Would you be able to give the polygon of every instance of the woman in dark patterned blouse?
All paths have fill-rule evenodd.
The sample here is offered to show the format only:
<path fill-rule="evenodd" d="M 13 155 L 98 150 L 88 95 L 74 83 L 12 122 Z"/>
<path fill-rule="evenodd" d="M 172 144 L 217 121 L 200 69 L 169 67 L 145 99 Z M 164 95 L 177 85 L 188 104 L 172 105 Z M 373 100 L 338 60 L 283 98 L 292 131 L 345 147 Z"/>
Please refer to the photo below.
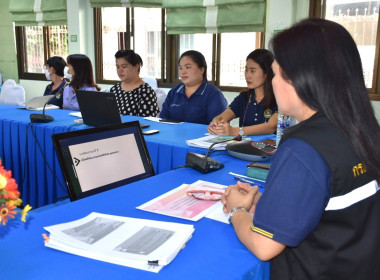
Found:
<path fill-rule="evenodd" d="M 120 50 L 115 53 L 117 73 L 121 81 L 121 82 L 113 86 L 109 91 L 115 93 L 120 114 L 124 115 L 147 116 L 157 116 L 158 112 L 159 112 L 156 94 L 152 88 L 140 78 L 139 73 L 143 63 L 140 56 L 132 50 Z"/>

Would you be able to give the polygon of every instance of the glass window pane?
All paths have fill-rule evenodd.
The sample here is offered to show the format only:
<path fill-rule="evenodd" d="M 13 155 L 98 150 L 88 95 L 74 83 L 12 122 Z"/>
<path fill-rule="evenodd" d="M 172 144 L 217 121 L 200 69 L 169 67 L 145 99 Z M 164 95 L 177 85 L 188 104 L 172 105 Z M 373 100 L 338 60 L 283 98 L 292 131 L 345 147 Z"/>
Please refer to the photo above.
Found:
<path fill-rule="evenodd" d="M 126 36 L 126 8 L 102 8 L 102 44 L 103 66 L 103 78 L 106 80 L 119 80 L 119 77 L 117 75 L 115 63 L 115 59 L 114 54 L 120 49 L 125 49 L 126 41 L 128 39 Z"/>
<path fill-rule="evenodd" d="M 212 80 L 212 45 L 213 47 L 212 40 L 212 34 L 181 34 L 180 36 L 179 34 L 180 41 L 180 45 L 179 56 L 184 52 L 190 50 L 195 50 L 201 52 L 204 56 L 206 60 L 207 66 L 207 78 L 208 80 Z M 178 64 L 178 59 L 177 62 Z"/>
<path fill-rule="evenodd" d="M 367 88 L 371 88 L 373 83 L 373 77 L 376 43 L 376 39 L 379 14 L 380 1 L 342 0 L 326 0 L 326 14 L 325 18 L 338 23 L 345 27 L 350 33 L 356 42 L 362 61 L 364 78 Z"/>
<path fill-rule="evenodd" d="M 27 26 L 25 27 L 27 55 L 25 62 L 24 68 L 26 72 L 37 73 L 42 73 L 44 72 L 43 68 L 44 62 L 45 64 L 44 57 L 43 32 L 43 27 L 39 26 Z"/>
<path fill-rule="evenodd" d="M 106 80 L 119 80 L 116 71 L 114 54 L 119 50 L 128 48 L 128 40 L 130 40 L 130 48 L 140 55 L 143 61 L 143 66 L 140 73 L 141 77 L 149 76 L 157 78 L 161 78 L 161 9 L 157 8 L 134 8 L 134 20 L 135 34 L 131 33 L 131 38 L 127 38 L 126 8 L 102 8 L 102 24 L 103 78 Z"/>
<path fill-rule="evenodd" d="M 51 55 L 52 56 L 60 56 L 66 60 L 66 58 L 68 55 L 68 32 L 67 27 L 66 25 L 62 25 L 60 26 L 52 26 L 49 28 L 50 34 L 50 40 L 49 44 Z"/>
<path fill-rule="evenodd" d="M 251 51 L 255 50 L 256 42 L 256 33 L 222 33 L 221 36 L 221 47 L 220 82 L 220 86 L 231 86 L 246 87 L 247 85 L 245 79 L 244 71 L 246 62 L 246 58 Z"/>
<path fill-rule="evenodd" d="M 143 66 L 140 71 L 140 76 L 144 77 L 148 76 L 153 77 L 160 79 L 161 77 L 161 38 L 162 34 L 161 29 L 161 8 L 134 8 L 135 31 L 134 38 L 135 46 L 135 50 L 141 57 L 143 61 Z"/>

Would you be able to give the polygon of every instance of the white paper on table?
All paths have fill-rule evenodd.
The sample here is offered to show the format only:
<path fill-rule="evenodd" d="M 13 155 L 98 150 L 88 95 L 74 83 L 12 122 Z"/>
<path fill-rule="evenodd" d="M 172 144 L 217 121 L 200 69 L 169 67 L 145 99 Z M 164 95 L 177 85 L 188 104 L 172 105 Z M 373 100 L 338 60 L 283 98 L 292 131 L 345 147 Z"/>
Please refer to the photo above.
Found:
<path fill-rule="evenodd" d="M 169 264 L 179 252 L 185 243 L 191 238 L 194 228 L 192 225 L 188 225 L 176 223 L 163 222 L 101 214 L 93 212 L 86 217 L 72 222 L 45 227 L 50 233 L 49 241 L 45 242 L 45 246 L 55 249 L 74 254 L 98 260 L 154 272 L 158 272 L 163 266 Z M 152 265 L 147 262 L 155 261 L 158 265 Z"/>
<path fill-rule="evenodd" d="M 220 201 L 220 203 L 219 207 L 216 208 L 204 217 L 211 219 L 228 224 L 229 224 L 228 219 L 228 213 L 224 213 L 223 209 L 223 205 Z"/>
<path fill-rule="evenodd" d="M 176 123 L 171 122 L 159 121 L 163 118 L 155 117 L 144 117 L 144 119 L 155 122 L 158 122 L 162 123 L 175 125 L 177 124 L 181 124 L 184 122 L 180 122 Z"/>
<path fill-rule="evenodd" d="M 186 141 L 187 145 L 195 147 L 208 149 L 212 144 L 222 141 L 226 142 L 219 143 L 214 145 L 213 148 L 215 150 L 224 150 L 227 144 L 234 142 L 236 141 L 231 139 L 235 138 L 233 136 L 223 135 L 208 135 L 203 137 L 192 139 Z M 226 140 L 232 140 L 230 141 L 225 141 Z"/>
<path fill-rule="evenodd" d="M 72 112 L 70 113 L 69 114 L 69 115 L 77 117 L 82 117 L 82 116 L 81 112 Z"/>

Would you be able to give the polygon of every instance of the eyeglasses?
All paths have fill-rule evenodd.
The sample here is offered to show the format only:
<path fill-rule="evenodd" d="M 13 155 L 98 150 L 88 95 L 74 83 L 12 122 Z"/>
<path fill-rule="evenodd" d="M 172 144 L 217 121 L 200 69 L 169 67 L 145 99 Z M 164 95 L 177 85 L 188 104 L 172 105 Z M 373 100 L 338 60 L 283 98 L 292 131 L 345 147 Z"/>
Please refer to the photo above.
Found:
<path fill-rule="evenodd" d="M 223 193 L 224 192 L 205 190 L 193 190 L 185 192 L 187 195 L 193 198 L 201 200 L 205 200 L 214 201 L 221 200 Z"/>
<path fill-rule="evenodd" d="M 45 70 L 51 69 L 50 68 L 50 66 L 46 64 L 43 66 L 44 71 Z"/>

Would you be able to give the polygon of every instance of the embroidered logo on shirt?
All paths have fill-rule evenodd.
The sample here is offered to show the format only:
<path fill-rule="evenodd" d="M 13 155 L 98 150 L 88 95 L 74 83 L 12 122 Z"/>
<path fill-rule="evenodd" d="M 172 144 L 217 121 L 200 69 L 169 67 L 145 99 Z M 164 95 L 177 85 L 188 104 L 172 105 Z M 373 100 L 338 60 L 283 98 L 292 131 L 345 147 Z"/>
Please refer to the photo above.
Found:
<path fill-rule="evenodd" d="M 273 113 L 271 109 L 270 110 L 269 108 L 265 110 L 264 113 L 264 117 L 266 118 L 270 118 L 271 117 Z"/>
<path fill-rule="evenodd" d="M 362 163 L 359 163 L 359 164 L 353 167 L 352 170 L 355 177 L 360 176 L 362 174 L 366 172 L 366 170 L 363 166 Z"/>
<path fill-rule="evenodd" d="M 251 226 L 250 225 L 251 230 L 267 237 L 272 239 L 273 238 L 273 234 L 257 227 L 255 227 L 252 223 Z"/>

